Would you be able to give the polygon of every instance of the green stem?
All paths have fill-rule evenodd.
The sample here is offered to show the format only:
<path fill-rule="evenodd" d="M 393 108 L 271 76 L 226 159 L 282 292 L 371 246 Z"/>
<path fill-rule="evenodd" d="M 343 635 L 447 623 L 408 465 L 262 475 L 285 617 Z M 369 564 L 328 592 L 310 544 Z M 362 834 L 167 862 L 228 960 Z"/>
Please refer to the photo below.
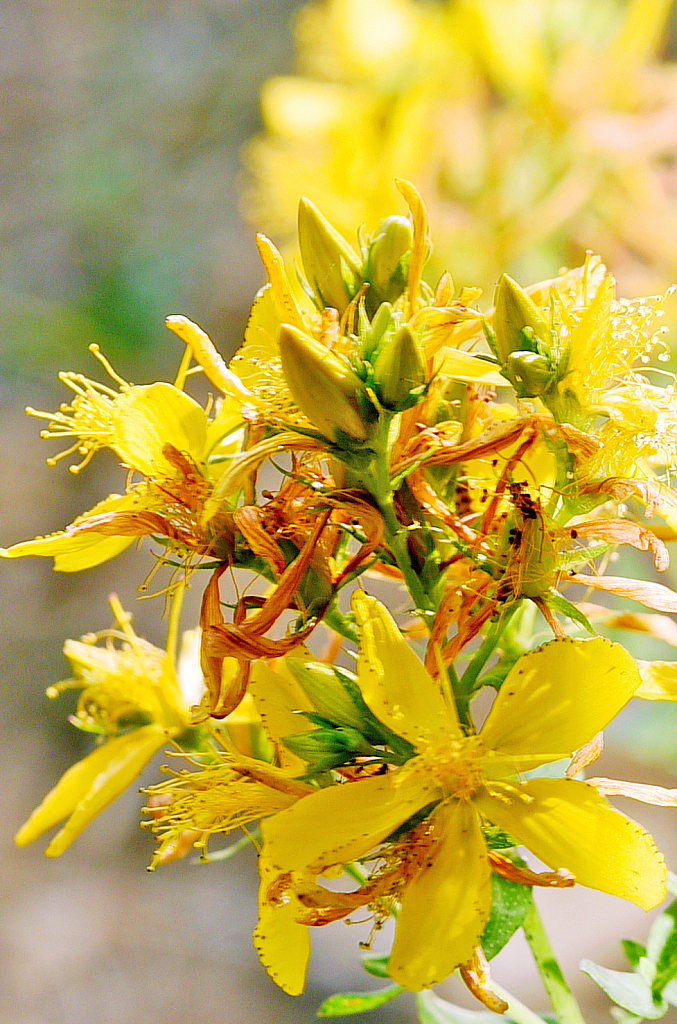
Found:
<path fill-rule="evenodd" d="M 402 527 L 395 513 L 391 497 L 384 498 L 378 495 L 373 495 L 378 499 L 379 508 L 384 519 L 386 541 L 394 556 L 398 567 L 402 573 L 405 583 L 416 606 L 426 621 L 432 618 L 433 610 L 430 600 L 411 562 L 409 553 L 406 529 Z"/>
<path fill-rule="evenodd" d="M 186 587 L 186 581 L 184 576 L 177 584 L 173 594 L 170 609 L 166 646 L 166 650 L 173 665 L 176 665 L 179 637 L 179 629 L 180 619 Z"/>
<path fill-rule="evenodd" d="M 585 1020 L 574 996 L 567 984 L 546 933 L 535 903 L 534 902 L 522 926 L 527 941 L 558 1020 L 559 1024 L 585 1024 Z"/>
<path fill-rule="evenodd" d="M 509 1004 L 506 1015 L 518 1024 L 543 1024 L 542 1018 L 532 1011 L 514 996 L 500 985 L 492 978 L 490 984 L 490 990 Z"/>
<path fill-rule="evenodd" d="M 434 606 L 411 562 L 408 544 L 408 531 L 400 522 L 395 512 L 389 466 L 389 431 L 392 417 L 383 415 L 379 436 L 375 440 L 374 447 L 375 455 L 368 469 L 362 476 L 363 482 L 375 500 L 384 520 L 386 542 L 390 548 L 414 603 L 428 625 L 431 622 L 435 611 Z"/>
<path fill-rule="evenodd" d="M 463 717 L 462 713 L 467 706 L 474 691 L 476 681 L 480 673 L 501 639 L 520 602 L 518 601 L 506 608 L 496 621 L 492 625 L 460 679 L 459 684 L 455 689 L 459 708 L 459 714 Z"/>

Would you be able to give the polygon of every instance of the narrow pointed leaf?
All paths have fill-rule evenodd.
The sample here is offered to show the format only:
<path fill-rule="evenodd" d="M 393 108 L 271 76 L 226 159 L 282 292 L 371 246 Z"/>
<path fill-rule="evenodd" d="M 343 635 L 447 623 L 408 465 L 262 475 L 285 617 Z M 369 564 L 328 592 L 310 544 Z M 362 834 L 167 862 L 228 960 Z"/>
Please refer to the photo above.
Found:
<path fill-rule="evenodd" d="M 403 992 L 403 988 L 396 983 L 387 987 L 373 992 L 363 993 L 350 992 L 346 993 L 338 993 L 325 1000 L 317 1011 L 317 1016 L 323 1018 L 339 1016 L 346 1016 L 366 1012 L 377 1008 L 383 1005 Z"/>

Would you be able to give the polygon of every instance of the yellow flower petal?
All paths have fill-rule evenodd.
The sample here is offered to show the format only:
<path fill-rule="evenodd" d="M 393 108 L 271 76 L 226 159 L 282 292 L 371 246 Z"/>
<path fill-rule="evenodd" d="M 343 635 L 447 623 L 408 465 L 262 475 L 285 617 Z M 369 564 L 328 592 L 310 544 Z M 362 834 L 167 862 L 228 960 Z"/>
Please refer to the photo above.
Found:
<path fill-rule="evenodd" d="M 481 731 L 481 735 L 487 749 L 514 755 L 543 754 L 545 760 L 568 755 L 582 746 L 607 725 L 634 693 L 641 680 L 634 661 L 624 648 L 601 637 L 579 640 L 567 638 L 554 640 L 521 657 L 506 678 Z"/>
<path fill-rule="evenodd" d="M 436 794 L 435 781 L 426 773 L 414 774 L 404 768 L 390 774 L 364 779 L 358 782 L 332 786 L 309 795 L 267 821 L 262 822 L 261 829 L 271 862 L 277 872 L 304 871 L 311 868 L 319 873 L 329 866 L 342 864 L 367 854 L 400 825 L 434 798 Z"/>
<path fill-rule="evenodd" d="M 441 982 L 460 965 L 468 961 L 482 934 L 490 909 L 490 871 L 486 849 L 475 811 L 470 805 L 460 801 L 450 801 L 431 818 L 438 841 L 420 872 L 406 888 L 396 926 L 395 937 L 388 970 L 391 977 L 399 984 L 413 991 L 419 991 Z"/>
<path fill-rule="evenodd" d="M 445 701 L 432 678 L 400 632 L 386 608 L 376 599 L 356 589 L 350 602 L 360 630 L 360 643 L 357 667 L 358 681 L 365 702 L 380 721 L 416 746 L 438 740 L 461 738 L 461 732 L 455 712 Z"/>
<path fill-rule="evenodd" d="M 647 911 L 665 899 L 666 864 L 650 837 L 640 826 L 611 807 L 598 793 L 585 783 L 567 779 L 534 779 L 523 783 L 493 782 L 475 795 L 474 804 L 489 820 L 512 835 L 552 869 L 564 868 L 573 873 L 580 884 L 630 900 Z"/>
<path fill-rule="evenodd" d="M 439 351 L 439 357 L 441 357 L 441 370 L 445 377 L 469 383 L 493 387 L 505 387 L 510 386 L 508 380 L 502 376 L 491 362 L 479 358 L 466 351 L 443 346 Z"/>
<path fill-rule="evenodd" d="M 248 391 L 236 375 L 228 368 L 209 337 L 198 325 L 181 315 L 171 315 L 165 319 L 165 326 L 172 331 L 189 347 L 196 362 L 200 365 L 208 380 L 224 394 L 240 400 L 248 396 Z"/>
<path fill-rule="evenodd" d="M 259 920 L 253 934 L 253 943 L 262 965 L 275 983 L 290 995 L 299 995 L 303 992 L 307 965 L 310 955 L 309 928 L 294 919 L 304 910 L 293 893 L 285 894 L 286 902 L 274 906 L 268 898 L 267 889 L 277 874 L 270 864 L 265 846 L 259 858 L 260 887 L 259 892 Z"/>
<path fill-rule="evenodd" d="M 170 444 L 181 452 L 189 454 L 195 462 L 200 463 L 205 453 L 207 437 L 207 418 L 203 409 L 192 398 L 169 383 L 160 382 L 147 386 L 132 387 L 117 400 L 114 412 L 114 426 L 111 446 L 129 466 L 147 476 L 159 473 L 173 475 L 175 471 L 162 454 L 163 445 Z"/>
<path fill-rule="evenodd" d="M 59 856 L 91 820 L 128 786 L 154 754 L 160 749 L 167 737 L 166 731 L 155 723 L 110 740 L 70 768 L 48 794 L 15 836 L 15 842 L 22 847 L 68 815 L 69 819 L 44 852 L 49 856 Z"/>
<path fill-rule="evenodd" d="M 282 662 L 275 670 L 259 659 L 252 667 L 249 690 L 253 697 L 268 737 L 276 747 L 281 766 L 301 775 L 305 770 L 306 762 L 283 745 L 284 737 L 306 732 L 317 727 L 297 712 L 302 711 L 313 711 L 312 706 L 299 685 Z"/>
<path fill-rule="evenodd" d="M 61 531 L 50 535 L 19 543 L 7 548 L 0 548 L 0 558 L 18 558 L 28 556 L 50 557 L 54 558 L 54 571 L 76 572 L 97 566 L 115 557 L 130 546 L 137 538 L 108 536 L 93 533 L 81 534 L 72 534 L 67 531 Z M 104 513 L 131 508 L 134 502 L 134 495 L 111 495 L 74 521 L 74 526 L 84 522 L 88 518 Z"/>
<path fill-rule="evenodd" d="M 642 682 L 634 696 L 649 700 L 677 701 L 677 662 L 670 662 L 655 661 L 651 662 L 639 662 L 638 665 Z"/>

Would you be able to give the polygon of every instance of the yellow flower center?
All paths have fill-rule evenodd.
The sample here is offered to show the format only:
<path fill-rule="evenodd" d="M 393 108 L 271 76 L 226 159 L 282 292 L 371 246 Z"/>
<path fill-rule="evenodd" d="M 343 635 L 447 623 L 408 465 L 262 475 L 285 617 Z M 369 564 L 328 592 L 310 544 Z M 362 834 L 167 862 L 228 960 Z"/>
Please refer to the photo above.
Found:
<path fill-rule="evenodd" d="M 421 755 L 421 769 L 436 779 L 444 798 L 453 797 L 463 800 L 469 800 L 484 783 L 484 746 L 479 736 L 472 736 L 456 741 L 448 741 L 432 744 Z"/>

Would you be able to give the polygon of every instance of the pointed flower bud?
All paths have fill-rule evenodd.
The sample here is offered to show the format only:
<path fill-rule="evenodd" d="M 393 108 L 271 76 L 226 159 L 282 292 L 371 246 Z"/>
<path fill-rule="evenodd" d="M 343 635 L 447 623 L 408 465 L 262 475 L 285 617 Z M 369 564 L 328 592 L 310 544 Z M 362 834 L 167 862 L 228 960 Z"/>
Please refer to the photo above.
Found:
<path fill-rule="evenodd" d="M 369 399 L 365 385 L 349 365 L 318 342 L 292 326 L 285 324 L 280 326 L 279 347 L 283 373 L 294 401 L 319 432 L 340 445 L 346 441 L 361 444 L 367 442 L 378 417 L 376 409 Z"/>
<path fill-rule="evenodd" d="M 379 752 L 370 744 L 365 739 L 357 729 L 341 726 L 336 728 L 320 728 L 300 734 L 284 737 L 283 742 L 287 749 L 308 762 L 308 774 L 326 771 L 347 763 L 358 757 L 378 756 Z"/>
<path fill-rule="evenodd" d="M 365 723 L 373 717 L 364 702 L 356 680 L 343 671 L 325 663 L 306 661 L 300 658 L 286 657 L 285 663 L 310 700 L 316 712 L 324 718 L 336 724 L 351 727 L 365 733 Z"/>
<path fill-rule="evenodd" d="M 320 307 L 332 307 L 342 314 L 362 284 L 361 261 L 353 249 L 310 200 L 301 198 L 298 210 L 298 239 L 304 273 Z"/>
<path fill-rule="evenodd" d="M 408 325 L 403 325 L 378 355 L 373 368 L 375 389 L 383 407 L 394 412 L 399 412 L 415 404 L 422 395 L 426 379 L 426 364 L 420 344 Z"/>
<path fill-rule="evenodd" d="M 395 215 L 386 218 L 380 225 L 372 239 L 369 249 L 369 255 L 364 274 L 371 286 L 367 296 L 367 304 L 374 313 L 382 301 L 394 303 L 404 291 L 407 281 L 409 260 L 413 243 L 413 230 L 408 218 Z"/>
<path fill-rule="evenodd" d="M 545 317 L 526 293 L 510 276 L 503 274 L 499 279 L 495 292 L 493 323 L 495 350 L 505 376 L 513 385 L 519 397 L 536 397 L 543 394 L 551 386 L 554 374 L 551 356 L 553 344 L 552 333 Z"/>
<path fill-rule="evenodd" d="M 511 352 L 520 351 L 529 351 L 547 354 L 552 346 L 552 335 L 546 319 L 525 291 L 508 275 L 502 274 L 496 286 L 494 304 L 493 325 L 496 341 L 497 355 L 504 366 Z"/>

